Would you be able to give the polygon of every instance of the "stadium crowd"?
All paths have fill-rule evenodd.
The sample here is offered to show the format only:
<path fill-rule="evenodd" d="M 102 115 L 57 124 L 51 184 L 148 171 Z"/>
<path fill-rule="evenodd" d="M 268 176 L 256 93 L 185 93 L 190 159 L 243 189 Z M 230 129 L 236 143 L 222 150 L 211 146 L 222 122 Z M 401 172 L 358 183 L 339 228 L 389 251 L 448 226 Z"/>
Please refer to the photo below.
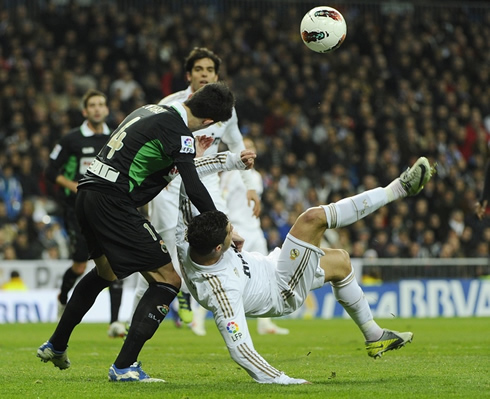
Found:
<path fill-rule="evenodd" d="M 107 123 L 114 129 L 130 111 L 146 103 L 157 103 L 162 97 L 187 87 L 182 60 L 193 46 L 207 46 L 224 60 L 220 78 L 228 82 L 237 97 L 236 107 L 242 133 L 254 140 L 258 155 L 255 168 L 263 175 L 264 188 L 261 221 L 270 249 L 281 243 L 296 217 L 308 207 L 328 203 L 390 182 L 422 154 L 437 164 L 438 173 L 419 196 L 391 204 L 354 225 L 327 233 L 326 245 L 347 250 L 352 257 L 363 257 L 366 253 L 385 258 L 396 257 L 427 258 L 489 257 L 490 218 L 479 221 L 474 214 L 474 205 L 482 191 L 490 134 L 490 8 L 454 8 L 431 5 L 385 9 L 379 4 L 339 6 L 347 21 L 348 31 L 346 42 L 333 54 L 316 54 L 303 45 L 297 28 L 304 13 L 315 5 L 304 2 L 205 1 L 162 2 L 152 0 L 137 2 L 60 2 L 5 2 L 0 9 L 0 249 L 3 259 L 69 258 L 68 247 L 57 199 L 57 189 L 45 181 L 44 173 L 50 150 L 61 136 L 82 122 L 80 100 L 86 90 L 93 87 L 107 94 L 110 113 Z"/>

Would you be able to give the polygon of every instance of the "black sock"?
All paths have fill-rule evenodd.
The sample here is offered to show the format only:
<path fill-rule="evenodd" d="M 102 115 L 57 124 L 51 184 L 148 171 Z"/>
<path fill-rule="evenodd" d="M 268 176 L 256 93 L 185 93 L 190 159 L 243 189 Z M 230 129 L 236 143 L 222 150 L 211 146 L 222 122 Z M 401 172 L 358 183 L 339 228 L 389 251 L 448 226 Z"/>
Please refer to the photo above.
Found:
<path fill-rule="evenodd" d="M 94 268 L 82 278 L 75 288 L 73 293 L 53 334 L 49 340 L 53 345 L 54 349 L 62 351 L 66 349 L 70 336 L 74 328 L 79 324 L 83 317 L 93 305 L 99 293 L 105 288 L 109 286 L 110 282 L 98 276 L 96 268 Z"/>
<path fill-rule="evenodd" d="M 134 313 L 128 334 L 119 354 L 114 364 L 118 369 L 127 368 L 136 362 L 139 354 L 146 341 L 152 337 L 167 314 L 169 310 L 169 306 L 177 294 L 179 289 L 169 284 L 152 282 L 140 301 Z"/>
<path fill-rule="evenodd" d="M 123 282 L 120 280 L 116 280 L 109 286 L 110 300 L 110 304 L 111 316 L 110 323 L 118 321 L 119 310 L 121 305 L 122 297 Z"/>
<path fill-rule="evenodd" d="M 59 298 L 60 303 L 64 305 L 67 303 L 67 299 L 68 293 L 73 287 L 74 286 L 76 281 L 80 276 L 81 275 L 76 274 L 70 266 L 65 272 L 62 279 L 61 289 L 60 293 Z"/>

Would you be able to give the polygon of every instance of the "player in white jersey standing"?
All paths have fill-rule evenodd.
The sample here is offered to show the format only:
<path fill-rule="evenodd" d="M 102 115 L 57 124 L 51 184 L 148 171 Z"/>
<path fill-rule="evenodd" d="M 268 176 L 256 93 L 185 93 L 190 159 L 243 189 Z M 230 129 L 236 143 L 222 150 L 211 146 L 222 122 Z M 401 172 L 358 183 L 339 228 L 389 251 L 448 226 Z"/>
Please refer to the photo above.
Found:
<path fill-rule="evenodd" d="M 244 240 L 244 244 L 243 249 L 249 252 L 257 252 L 267 256 L 268 253 L 267 243 L 260 224 L 260 219 L 253 215 L 253 210 L 247 203 L 245 192 L 246 188 L 242 180 L 240 179 L 238 170 L 223 172 L 220 177 L 220 181 L 223 197 L 226 201 L 229 221 Z M 257 331 L 259 335 L 272 334 L 285 335 L 289 334 L 289 330 L 278 326 L 272 322 L 271 318 L 257 318 Z M 263 190 L 263 184 L 262 177 L 257 170 L 251 168 L 252 180 L 257 194 L 261 197 Z M 250 138 L 245 137 L 243 140 L 246 149 L 256 152 L 255 146 L 253 142 Z"/>
<path fill-rule="evenodd" d="M 364 337 L 367 353 L 371 357 L 378 358 L 385 352 L 402 347 L 413 339 L 413 332 L 397 332 L 381 328 L 374 320 L 369 304 L 356 280 L 348 252 L 340 249 L 320 249 L 319 245 L 326 229 L 345 227 L 365 217 L 392 201 L 419 193 L 435 171 L 426 158 L 421 156 L 415 164 L 387 186 L 373 189 L 331 204 L 310 208 L 300 215 L 291 229 L 281 249 L 277 248 L 268 256 L 257 253 L 242 251 L 243 239 L 233 234 L 233 227 L 225 214 L 219 211 L 211 211 L 197 215 L 197 211 L 186 198 L 182 189 L 181 211 L 176 236 L 180 267 L 188 288 L 200 304 L 213 312 L 214 318 L 231 356 L 257 382 L 275 384 L 305 384 L 309 381 L 290 377 L 272 366 L 256 352 L 247 325 L 247 317 L 280 316 L 292 313 L 302 305 L 309 292 L 329 282 L 336 298 L 359 328 Z"/>
<path fill-rule="evenodd" d="M 221 60 L 215 53 L 206 48 L 196 47 L 190 52 L 185 61 L 185 67 L 186 75 L 189 85 L 187 89 L 170 95 L 160 101 L 159 105 L 165 105 L 175 102 L 184 102 L 196 91 L 206 84 L 218 81 L 218 76 Z M 163 239 L 172 259 L 177 259 L 177 253 L 175 247 L 175 232 L 178 216 L 178 203 L 181 178 L 177 177 L 158 195 L 149 204 L 149 216 L 150 220 Z M 218 123 L 209 128 L 201 130 L 198 134 L 214 138 L 213 144 L 205 151 L 204 156 L 217 154 L 220 142 L 224 143 L 232 153 L 239 153 L 245 149 L 242 135 L 239 129 L 236 111 L 233 109 L 232 118 L 224 123 Z M 218 174 L 203 177 L 202 181 L 210 194 L 217 209 L 227 214 L 226 203 L 222 197 Z M 246 194 L 247 204 L 252 207 L 254 216 L 258 217 L 260 213 L 260 200 L 254 188 L 250 171 L 239 171 L 240 176 L 247 189 Z M 192 322 L 192 330 L 198 335 L 205 335 L 204 319 L 207 312 L 197 308 L 192 319 L 182 320 L 186 323 Z M 139 277 L 135 297 L 134 309 L 147 288 L 147 281 Z M 180 306 L 184 305 L 189 306 L 183 299 L 182 294 L 187 292 L 186 287 L 182 285 L 179 301 Z M 181 317 L 184 318 L 185 313 L 180 313 Z M 193 315 L 187 312 L 188 317 Z"/>

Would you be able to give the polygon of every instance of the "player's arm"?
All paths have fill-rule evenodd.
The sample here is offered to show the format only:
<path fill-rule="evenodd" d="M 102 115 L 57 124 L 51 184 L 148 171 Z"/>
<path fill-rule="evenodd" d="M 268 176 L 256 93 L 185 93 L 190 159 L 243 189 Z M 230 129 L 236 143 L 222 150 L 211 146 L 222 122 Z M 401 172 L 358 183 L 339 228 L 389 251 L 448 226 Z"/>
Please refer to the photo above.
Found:
<path fill-rule="evenodd" d="M 242 170 L 249 169 L 253 167 L 256 154 L 250 150 L 245 150 L 238 154 L 232 153 L 228 151 L 193 159 L 199 177 L 203 177 L 215 173 L 225 171 L 236 170 L 234 169 Z"/>
<path fill-rule="evenodd" d="M 488 199 L 490 198 L 490 160 L 487 162 L 485 174 L 484 185 L 482 193 L 479 201 L 475 205 L 475 212 L 478 218 L 482 220 L 485 214 L 488 203 Z"/>
<path fill-rule="evenodd" d="M 211 306 L 216 324 L 226 344 L 228 350 L 233 360 L 239 365 L 246 370 L 249 375 L 257 382 L 267 384 L 281 384 L 285 385 L 294 384 L 302 384 L 309 383 L 305 380 L 291 378 L 286 375 L 269 364 L 255 349 L 250 335 L 240 292 L 235 290 L 224 287 L 217 295 L 221 297 L 211 302 Z M 212 277 L 213 281 L 209 288 L 211 291 L 216 284 L 225 284 L 225 282 L 219 282 L 219 275 Z M 220 305 L 220 298 L 226 305 L 226 307 Z M 230 284 L 227 279 L 226 284 Z"/>
<path fill-rule="evenodd" d="M 208 191 L 200 179 L 193 162 L 176 162 L 176 165 L 180 174 L 188 196 L 190 200 L 196 207 L 201 214 L 207 211 L 216 210 L 214 203 Z"/>
<path fill-rule="evenodd" d="M 45 172 L 47 180 L 62 187 L 66 188 L 73 192 L 77 193 L 77 186 L 78 182 L 70 180 L 62 174 L 62 171 L 67 162 L 70 155 L 70 150 L 68 141 L 62 139 L 53 149 L 50 155 L 50 160 Z"/>
<path fill-rule="evenodd" d="M 238 126 L 238 121 L 235 110 L 233 110 L 232 117 L 227 123 L 227 127 L 225 133 L 222 138 L 223 142 L 227 145 L 230 151 L 234 153 L 239 153 L 246 148 L 243 142 L 243 137 Z M 247 189 L 247 200 L 249 208 L 253 204 L 253 214 L 256 218 L 260 215 L 261 207 L 261 203 L 260 198 L 255 186 L 251 172 L 247 171 L 240 171 L 240 175 Z"/>

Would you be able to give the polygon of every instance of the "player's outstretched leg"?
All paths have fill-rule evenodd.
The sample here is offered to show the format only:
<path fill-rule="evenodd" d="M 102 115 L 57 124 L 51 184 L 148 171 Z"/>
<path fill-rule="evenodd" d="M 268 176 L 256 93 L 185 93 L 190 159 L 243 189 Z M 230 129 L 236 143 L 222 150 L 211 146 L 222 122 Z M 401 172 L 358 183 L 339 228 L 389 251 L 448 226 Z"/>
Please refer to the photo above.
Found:
<path fill-rule="evenodd" d="M 370 357 L 377 358 L 381 357 L 383 353 L 392 350 L 403 348 L 407 343 L 411 343 L 413 339 L 413 332 L 400 332 L 384 329 L 383 334 L 379 340 L 375 341 L 365 341 L 367 353 Z"/>

